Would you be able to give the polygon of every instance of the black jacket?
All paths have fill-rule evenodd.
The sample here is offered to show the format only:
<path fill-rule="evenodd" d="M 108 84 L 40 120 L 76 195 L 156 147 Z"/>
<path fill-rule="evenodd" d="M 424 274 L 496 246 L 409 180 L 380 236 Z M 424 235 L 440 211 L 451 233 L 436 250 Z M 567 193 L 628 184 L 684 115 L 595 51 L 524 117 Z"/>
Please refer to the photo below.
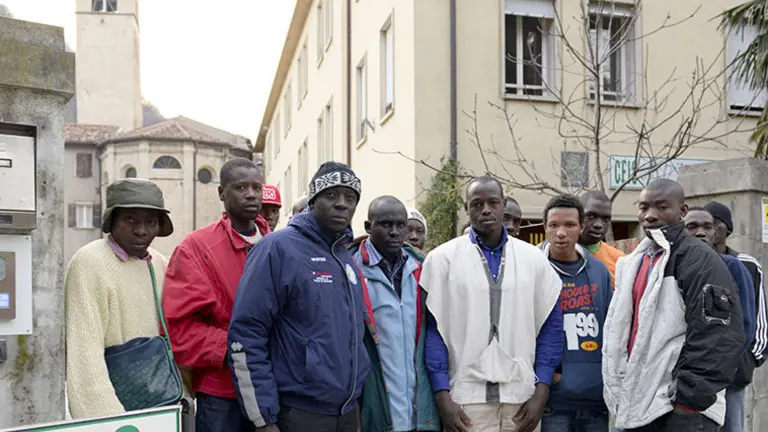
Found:
<path fill-rule="evenodd" d="M 754 340 L 751 343 L 748 351 L 743 355 L 737 372 L 732 383 L 732 387 L 738 390 L 742 389 L 751 383 L 755 368 L 761 366 L 765 361 L 768 354 L 768 310 L 764 293 L 763 280 L 764 279 L 761 265 L 755 258 L 747 254 L 740 253 L 726 246 L 727 254 L 738 258 L 747 269 L 751 276 L 754 284 L 755 302 L 757 313 L 756 321 L 757 328 Z"/>
<path fill-rule="evenodd" d="M 707 410 L 716 400 L 717 393 L 729 386 L 736 372 L 745 344 L 743 318 L 738 289 L 725 263 L 713 248 L 700 240 L 686 235 L 683 222 L 661 229 L 671 246 L 670 257 L 663 276 L 675 278 L 685 303 L 686 338 L 673 372 L 674 383 L 673 400 L 677 403 L 699 411 Z"/>

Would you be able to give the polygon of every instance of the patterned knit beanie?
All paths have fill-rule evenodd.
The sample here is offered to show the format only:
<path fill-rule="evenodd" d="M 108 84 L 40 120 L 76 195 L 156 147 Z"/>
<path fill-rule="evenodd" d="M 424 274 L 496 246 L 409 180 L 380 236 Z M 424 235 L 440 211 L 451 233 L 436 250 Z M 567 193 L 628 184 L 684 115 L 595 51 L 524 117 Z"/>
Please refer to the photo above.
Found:
<path fill-rule="evenodd" d="M 342 163 L 336 162 L 325 162 L 320 166 L 318 170 L 314 175 L 309 185 L 308 200 L 310 205 L 318 195 L 324 190 L 335 187 L 346 187 L 355 191 L 359 200 L 361 193 L 361 181 L 350 168 L 350 167 Z"/>
<path fill-rule="evenodd" d="M 426 219 L 423 214 L 414 208 L 408 208 L 407 211 L 408 216 L 408 220 L 415 220 L 421 223 L 424 227 L 425 233 L 425 237 L 428 233 L 428 227 Z"/>

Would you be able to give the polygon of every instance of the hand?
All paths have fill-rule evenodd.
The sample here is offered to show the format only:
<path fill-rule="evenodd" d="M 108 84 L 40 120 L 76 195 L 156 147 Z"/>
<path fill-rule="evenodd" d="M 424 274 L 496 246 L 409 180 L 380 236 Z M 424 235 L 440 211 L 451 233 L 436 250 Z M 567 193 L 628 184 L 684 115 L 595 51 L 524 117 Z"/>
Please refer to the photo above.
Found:
<path fill-rule="evenodd" d="M 543 414 L 549 395 L 549 386 L 542 383 L 537 383 L 534 395 L 527 401 L 523 404 L 513 419 L 518 428 L 518 432 L 533 432 L 539 423 Z"/>
<path fill-rule="evenodd" d="M 280 431 L 276 424 L 270 424 L 268 425 L 264 425 L 266 426 L 256 428 L 255 431 L 260 432 L 280 432 Z"/>
<path fill-rule="evenodd" d="M 436 402 L 442 423 L 443 431 L 448 432 L 468 432 L 469 428 L 471 425 L 471 421 L 458 404 L 457 404 L 452 400 L 448 391 L 438 391 L 435 396 Z"/>

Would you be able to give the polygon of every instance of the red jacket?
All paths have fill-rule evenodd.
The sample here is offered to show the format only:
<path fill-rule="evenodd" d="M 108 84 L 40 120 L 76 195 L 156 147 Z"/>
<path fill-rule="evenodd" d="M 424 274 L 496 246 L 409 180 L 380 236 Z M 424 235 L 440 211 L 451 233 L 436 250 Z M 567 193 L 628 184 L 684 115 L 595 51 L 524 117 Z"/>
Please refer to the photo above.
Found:
<path fill-rule="evenodd" d="M 231 317 L 235 295 L 245 264 L 249 244 L 234 229 L 225 213 L 221 220 L 187 235 L 171 256 L 166 273 L 162 303 L 174 355 L 178 364 L 190 368 L 192 372 L 192 390 L 223 398 L 235 398 L 233 382 L 225 357 L 227 350 L 227 332 Z M 256 221 L 259 231 L 264 235 L 270 232 L 266 220 L 260 216 Z"/>

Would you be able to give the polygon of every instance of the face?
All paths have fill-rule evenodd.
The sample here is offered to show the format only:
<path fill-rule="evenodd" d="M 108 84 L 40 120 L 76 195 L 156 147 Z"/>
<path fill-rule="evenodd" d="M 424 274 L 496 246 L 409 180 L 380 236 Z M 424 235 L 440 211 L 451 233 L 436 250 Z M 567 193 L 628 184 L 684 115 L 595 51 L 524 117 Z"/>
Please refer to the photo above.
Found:
<path fill-rule="evenodd" d="M 662 227 L 674 224 L 680 221 L 687 211 L 687 205 L 678 201 L 678 199 L 670 197 L 664 190 L 658 189 L 645 189 L 641 192 L 638 207 L 638 220 L 640 224 L 645 230 L 662 228 Z"/>
<path fill-rule="evenodd" d="M 518 204 L 514 201 L 508 200 L 503 214 L 503 221 L 506 229 L 509 235 L 516 237 L 519 235 L 522 218 L 522 212 Z"/>
<path fill-rule="evenodd" d="M 728 229 L 725 223 L 719 219 L 714 219 L 714 232 L 713 245 L 717 246 L 724 245 L 729 234 Z"/>
<path fill-rule="evenodd" d="M 156 210 L 144 209 L 131 209 L 119 208 L 113 216 L 111 230 L 111 235 L 115 242 L 132 257 L 142 258 L 146 256 L 148 248 L 161 229 L 160 212 Z"/>
<path fill-rule="evenodd" d="M 420 221 L 413 219 L 407 220 L 407 241 L 416 248 L 423 249 L 425 244 L 426 238 L 426 231 L 424 227 Z"/>
<path fill-rule="evenodd" d="M 470 220 L 470 224 L 475 231 L 480 234 L 489 234 L 495 232 L 502 224 L 505 205 L 505 199 L 499 186 L 494 182 L 486 182 L 482 183 L 473 183 L 467 192 L 467 200 L 466 209 Z"/>
<path fill-rule="evenodd" d="M 395 257 L 400 254 L 407 234 L 407 213 L 405 207 L 401 204 L 394 202 L 381 203 L 376 207 L 375 212 L 372 216 L 370 221 L 366 221 L 365 225 L 366 231 L 370 236 L 370 240 L 379 252 L 380 251 L 385 257 Z"/>
<path fill-rule="evenodd" d="M 548 211 L 545 229 L 546 236 L 550 243 L 550 249 L 554 255 L 564 255 L 569 254 L 575 251 L 575 246 L 578 241 L 583 227 L 579 221 L 579 214 L 577 209 L 573 208 L 553 208 Z"/>
<path fill-rule="evenodd" d="M 314 200 L 312 206 L 312 213 L 320 225 L 335 233 L 341 233 L 345 231 L 350 224 L 358 204 L 358 197 L 355 191 L 346 187 L 334 187 L 322 191 Z"/>
<path fill-rule="evenodd" d="M 219 195 L 224 204 L 225 209 L 230 218 L 242 221 L 254 221 L 258 216 L 261 210 L 262 192 L 262 181 L 260 171 L 254 167 L 238 167 L 232 173 L 231 181 L 225 187 L 219 186 Z"/>
<path fill-rule="evenodd" d="M 715 220 L 709 212 L 701 210 L 694 210 L 689 212 L 688 212 L 684 219 L 686 232 L 690 235 L 700 239 L 711 245 L 714 245 L 715 233 Z"/>
<path fill-rule="evenodd" d="M 261 214 L 267 221 L 269 225 L 271 230 L 274 231 L 279 221 L 280 215 L 280 207 L 275 205 L 267 204 L 263 204 L 261 210 Z"/>
<path fill-rule="evenodd" d="M 604 239 L 610 225 L 612 217 L 612 207 L 610 202 L 596 199 L 589 199 L 585 206 L 585 216 L 583 230 L 581 236 L 581 241 L 583 244 L 590 245 L 598 243 Z"/>

